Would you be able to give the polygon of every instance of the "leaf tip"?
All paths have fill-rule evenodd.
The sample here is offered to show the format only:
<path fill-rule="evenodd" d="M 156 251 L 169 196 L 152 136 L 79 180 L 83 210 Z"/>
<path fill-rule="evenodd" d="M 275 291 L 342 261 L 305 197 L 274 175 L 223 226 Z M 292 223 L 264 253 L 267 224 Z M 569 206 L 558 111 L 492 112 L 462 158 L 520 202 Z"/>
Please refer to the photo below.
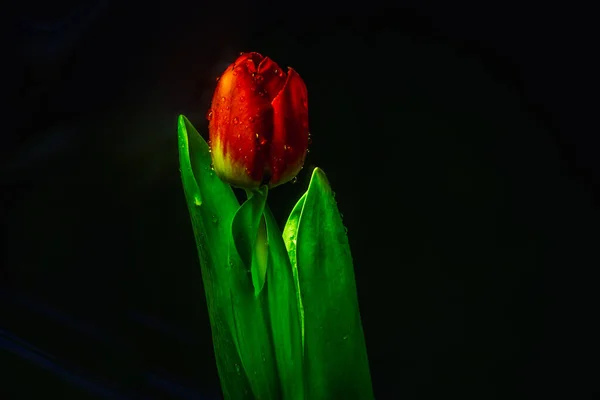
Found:
<path fill-rule="evenodd" d="M 332 191 L 328 180 L 325 173 L 324 172 L 321 168 L 317 167 L 315 167 L 309 184 L 309 188 L 313 186 L 317 186 L 328 191 Z"/>

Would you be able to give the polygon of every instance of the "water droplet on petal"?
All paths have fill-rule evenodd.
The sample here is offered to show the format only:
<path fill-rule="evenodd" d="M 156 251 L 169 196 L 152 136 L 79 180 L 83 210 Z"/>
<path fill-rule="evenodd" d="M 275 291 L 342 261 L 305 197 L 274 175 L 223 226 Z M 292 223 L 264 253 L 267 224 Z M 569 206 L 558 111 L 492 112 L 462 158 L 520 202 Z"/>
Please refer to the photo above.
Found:
<path fill-rule="evenodd" d="M 260 141 L 260 145 L 265 145 L 267 143 L 267 139 L 263 137 Z"/>
<path fill-rule="evenodd" d="M 234 117 L 232 121 L 233 123 L 233 124 L 237 125 L 239 123 L 239 119 L 238 117 Z"/>
<path fill-rule="evenodd" d="M 257 139 L 259 138 L 259 134 L 257 132 L 255 135 Z M 183 147 L 183 146 L 182 145 L 182 147 Z"/>
<path fill-rule="evenodd" d="M 239 54 L 240 56 L 245 54 L 245 52 L 240 52 Z"/>
<path fill-rule="evenodd" d="M 308 106 L 307 99 L 305 98 L 302 99 L 302 104 L 304 108 L 308 108 Z"/>
<path fill-rule="evenodd" d="M 225 102 L 226 98 L 225 97 L 221 97 L 221 101 L 224 102 Z"/>
<path fill-rule="evenodd" d="M 308 136 L 308 144 L 310 145 L 312 142 L 312 137 L 309 131 Z"/>
<path fill-rule="evenodd" d="M 213 115 L 213 111 L 210 109 L 209 109 L 206 116 L 207 120 L 211 121 L 210 120 L 212 119 Z"/>
<path fill-rule="evenodd" d="M 217 83 L 220 79 L 220 77 L 216 77 L 216 81 Z"/>
<path fill-rule="evenodd" d="M 249 122 L 253 123 L 255 120 L 255 118 L 251 116 L 248 118 Z"/>
<path fill-rule="evenodd" d="M 265 79 L 264 78 L 262 75 L 258 74 L 257 74 L 255 78 L 257 81 L 261 82 Z"/>
<path fill-rule="evenodd" d="M 241 101 L 239 102 L 244 102 L 245 100 L 245 96 L 241 95 L 243 96 L 240 96 L 239 100 Z"/>

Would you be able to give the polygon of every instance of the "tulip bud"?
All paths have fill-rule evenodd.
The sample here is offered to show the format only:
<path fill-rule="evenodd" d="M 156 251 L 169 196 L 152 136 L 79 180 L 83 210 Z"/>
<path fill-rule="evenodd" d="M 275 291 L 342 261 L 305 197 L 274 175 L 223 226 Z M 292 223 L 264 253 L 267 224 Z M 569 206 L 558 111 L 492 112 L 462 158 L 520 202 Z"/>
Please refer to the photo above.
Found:
<path fill-rule="evenodd" d="M 271 188 L 287 182 L 294 178 L 303 166 L 309 140 L 308 123 L 307 89 L 301 77 L 290 67 L 286 73 L 272 60 L 256 52 L 242 53 L 234 63 L 228 67 L 219 79 L 207 117 L 209 121 L 209 131 L 212 161 L 215 172 L 224 181 L 234 186 L 246 189 L 256 189 L 262 184 L 267 184 Z"/>

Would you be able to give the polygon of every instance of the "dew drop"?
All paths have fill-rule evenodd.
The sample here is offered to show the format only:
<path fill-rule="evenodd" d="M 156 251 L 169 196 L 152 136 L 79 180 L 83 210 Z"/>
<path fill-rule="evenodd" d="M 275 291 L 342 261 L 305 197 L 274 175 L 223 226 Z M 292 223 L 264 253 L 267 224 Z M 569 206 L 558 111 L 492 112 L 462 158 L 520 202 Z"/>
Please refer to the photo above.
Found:
<path fill-rule="evenodd" d="M 237 139 L 240 139 L 241 138 L 241 134 L 239 133 L 238 132 Z M 241 152 L 241 149 L 240 150 Z"/>
<path fill-rule="evenodd" d="M 237 364 L 235 364 L 235 368 L 237 373 L 238 373 L 239 376 L 240 374 L 240 366 Z"/>
<path fill-rule="evenodd" d="M 245 54 L 245 52 L 240 52 L 239 55 L 241 56 Z"/>
<path fill-rule="evenodd" d="M 194 204 L 197 206 L 201 206 L 201 201 L 199 197 L 195 196 L 194 199 Z"/>
<path fill-rule="evenodd" d="M 264 353 L 262 353 L 262 361 L 265 362 L 266 362 L 266 357 Z"/>
<path fill-rule="evenodd" d="M 267 143 L 267 139 L 263 137 L 260 141 L 260 145 L 265 145 Z"/>
<path fill-rule="evenodd" d="M 232 121 L 233 123 L 233 124 L 237 125 L 239 123 L 239 119 L 238 117 L 234 117 Z"/>
<path fill-rule="evenodd" d="M 217 217 L 214 215 L 212 217 L 212 221 L 213 223 L 217 223 L 218 221 Z"/>
<path fill-rule="evenodd" d="M 241 101 L 239 102 L 244 102 L 245 100 L 245 96 L 241 95 L 243 96 L 240 96 L 239 100 Z"/>
<path fill-rule="evenodd" d="M 260 82 L 264 81 L 264 76 L 263 76 L 259 74 L 257 74 L 255 78 L 256 80 Z"/>
<path fill-rule="evenodd" d="M 306 98 L 303 98 L 302 100 L 302 104 L 304 108 L 308 108 L 308 103 Z"/>
<path fill-rule="evenodd" d="M 257 132 L 255 135 L 257 139 L 259 138 L 259 134 Z M 182 147 L 183 147 L 183 146 L 182 145 Z"/>
<path fill-rule="evenodd" d="M 258 92 L 259 96 L 264 97 L 266 94 L 266 92 L 262 90 Z"/>
<path fill-rule="evenodd" d="M 225 97 L 221 97 L 221 101 L 224 102 L 225 102 L 226 98 Z"/>
<path fill-rule="evenodd" d="M 230 106 L 228 104 L 225 108 L 227 111 L 230 110 Z"/>
<path fill-rule="evenodd" d="M 220 79 L 220 77 L 216 77 L 216 81 L 217 83 Z"/>
<path fill-rule="evenodd" d="M 255 92 L 256 91 L 256 87 L 253 86 L 249 89 L 253 92 Z"/>
<path fill-rule="evenodd" d="M 308 136 L 308 144 L 310 145 L 312 142 L 312 137 L 309 131 Z"/>
<path fill-rule="evenodd" d="M 253 123 L 255 120 L 255 118 L 251 116 L 248 118 L 248 119 L 250 123 Z M 257 135 L 258 137 L 258 134 Z"/>
<path fill-rule="evenodd" d="M 212 120 L 213 115 L 213 111 L 210 109 L 209 109 L 206 116 L 207 120 L 210 120 L 208 121 Z"/>
<path fill-rule="evenodd" d="M 297 183 L 298 179 L 297 175 L 296 177 L 294 177 L 291 181 L 292 185 L 293 184 Z"/>
<path fill-rule="evenodd" d="M 346 228 L 344 225 L 344 233 L 347 234 L 348 232 L 347 226 Z"/>
<path fill-rule="evenodd" d="M 242 150 L 241 146 L 239 149 L 238 147 L 238 151 L 241 152 Z M 239 134 L 238 137 L 239 139 Z"/>
<path fill-rule="evenodd" d="M 310 149 L 307 148 L 306 151 L 306 153 L 310 153 Z"/>

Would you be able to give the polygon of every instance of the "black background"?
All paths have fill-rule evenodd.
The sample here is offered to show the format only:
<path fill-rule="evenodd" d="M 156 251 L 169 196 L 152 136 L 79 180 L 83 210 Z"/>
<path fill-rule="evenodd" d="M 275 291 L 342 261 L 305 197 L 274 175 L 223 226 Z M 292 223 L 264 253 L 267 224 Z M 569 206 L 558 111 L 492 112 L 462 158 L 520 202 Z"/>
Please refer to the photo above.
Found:
<path fill-rule="evenodd" d="M 577 7 L 498 2 L 299 2 L 183 1 L 131 3 L 104 0 L 37 3 L 24 0 L 3 11 L 2 95 L 5 102 L 0 150 L 2 189 L 2 264 L 0 282 L 0 398 L 113 398 L 158 399 L 217 398 L 220 394 L 197 255 L 179 176 L 175 118 L 183 113 L 206 135 L 206 114 L 217 77 L 240 51 L 257 51 L 297 70 L 308 86 L 312 143 L 307 163 L 296 182 L 271 191 L 269 203 L 281 224 L 306 186 L 314 165 L 326 171 L 346 224 L 355 261 L 356 279 L 376 398 L 433 399 L 448 397 L 481 399 L 540 398 L 549 394 L 578 399 L 589 398 L 597 386 L 596 286 L 598 214 L 594 207 L 600 180 L 598 153 L 596 30 L 591 10 Z"/>

